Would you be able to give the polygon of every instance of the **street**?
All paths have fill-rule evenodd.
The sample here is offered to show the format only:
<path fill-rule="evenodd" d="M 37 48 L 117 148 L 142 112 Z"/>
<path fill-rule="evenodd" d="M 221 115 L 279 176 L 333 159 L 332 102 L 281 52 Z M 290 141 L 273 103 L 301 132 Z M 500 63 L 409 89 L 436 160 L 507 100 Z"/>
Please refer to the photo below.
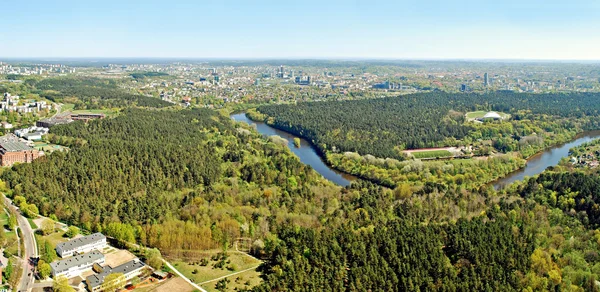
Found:
<path fill-rule="evenodd" d="M 18 225 L 21 230 L 25 250 L 24 252 L 25 256 L 23 261 L 21 261 L 22 265 L 23 272 L 18 286 L 18 291 L 31 291 L 32 286 L 34 282 L 34 264 L 33 260 L 38 257 L 38 253 L 33 231 L 28 221 L 20 212 L 16 207 L 12 205 L 12 201 L 5 197 L 6 204 L 11 210 L 16 211 Z"/>

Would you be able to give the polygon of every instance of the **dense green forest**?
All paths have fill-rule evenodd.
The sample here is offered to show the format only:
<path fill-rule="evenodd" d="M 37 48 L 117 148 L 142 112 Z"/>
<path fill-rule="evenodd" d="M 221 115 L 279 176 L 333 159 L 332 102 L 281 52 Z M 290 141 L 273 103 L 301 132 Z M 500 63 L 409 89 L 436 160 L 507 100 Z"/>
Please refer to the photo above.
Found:
<path fill-rule="evenodd" d="M 170 106 L 171 104 L 156 98 L 137 94 L 128 93 L 118 87 L 118 81 L 110 79 L 84 78 L 78 78 L 67 77 L 63 78 L 52 78 L 40 80 L 30 79 L 26 80 L 26 84 L 36 89 L 33 92 L 38 94 L 43 97 L 55 102 L 66 102 L 75 104 L 76 109 L 98 109 L 130 106 L 151 107 L 157 108 Z"/>
<path fill-rule="evenodd" d="M 337 188 L 301 163 L 287 148 L 234 124 L 228 117 L 206 109 L 184 110 L 180 111 L 127 109 L 119 117 L 85 123 L 79 122 L 53 127 L 48 140 L 72 147 L 69 152 L 53 154 L 29 164 L 16 165 L 1 176 L 14 195 L 24 196 L 28 203 L 37 205 L 41 213 L 93 231 L 105 231 L 125 241 L 137 241 L 162 248 L 164 252 L 214 247 L 232 243 L 238 236 L 252 236 L 263 239 L 269 234 L 274 222 L 289 219 L 304 226 L 318 225 L 318 216 L 324 212 L 313 207 L 313 200 L 322 203 L 320 197 L 339 198 Z"/>
<path fill-rule="evenodd" d="M 600 233 L 596 229 L 600 220 L 596 195 L 600 190 L 600 180 L 595 172 L 582 172 L 563 166 L 498 192 L 479 185 L 520 165 L 522 160 L 511 154 L 479 160 L 403 161 L 349 153 L 332 153 L 328 159 L 362 173 L 389 180 L 376 183 L 359 180 L 344 188 L 336 186 L 299 161 L 278 137 L 263 137 L 248 125 L 232 122 L 227 113 L 203 109 L 150 109 L 130 108 L 113 118 L 55 126 L 46 138 L 51 142 L 71 147 L 69 152 L 56 152 L 27 164 L 18 164 L 0 174 L 9 195 L 21 201 L 27 215 L 38 213 L 93 231 L 100 231 L 121 241 L 157 247 L 169 258 L 195 259 L 203 251 L 217 248 L 230 249 L 238 238 L 251 238 L 251 254 L 266 260 L 260 268 L 263 281 L 254 291 L 308 290 L 313 291 L 542 291 L 547 290 L 598 291 L 596 281 L 600 275 Z M 538 127 L 565 128 L 572 116 L 566 115 L 553 121 L 545 116 L 528 125 L 507 123 L 486 125 L 478 131 L 485 137 L 512 131 L 538 131 Z M 588 127 L 583 116 L 572 124 L 579 129 Z"/>
<path fill-rule="evenodd" d="M 362 100 L 301 103 L 294 105 L 275 105 L 259 106 L 258 111 L 266 116 L 254 115 L 259 118 L 264 118 L 269 124 L 312 141 L 322 151 L 348 151 L 374 155 L 378 157 L 402 159 L 402 154 L 399 150 L 417 148 L 458 145 L 464 138 L 477 139 L 477 135 L 485 139 L 486 130 L 471 123 L 465 123 L 464 112 L 480 110 L 505 112 L 511 114 L 515 126 L 508 135 L 494 141 L 496 148 L 504 152 L 514 150 L 518 144 L 521 137 L 540 132 L 527 131 L 526 126 L 518 127 L 519 121 L 534 122 L 538 119 L 559 118 L 560 125 L 551 122 L 544 125 L 543 132 L 555 132 L 557 127 L 561 132 L 576 128 L 583 129 L 598 129 L 600 121 L 597 117 L 600 113 L 600 94 L 593 93 L 545 94 L 522 94 L 510 92 L 494 92 L 486 94 L 452 94 L 440 92 L 431 92 L 388 98 Z"/>

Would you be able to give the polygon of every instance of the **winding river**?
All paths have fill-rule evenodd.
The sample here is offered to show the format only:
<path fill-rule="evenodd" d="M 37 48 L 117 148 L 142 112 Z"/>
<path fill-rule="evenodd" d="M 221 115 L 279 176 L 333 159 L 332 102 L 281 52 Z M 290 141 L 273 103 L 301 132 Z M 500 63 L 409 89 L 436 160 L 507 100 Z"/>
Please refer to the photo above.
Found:
<path fill-rule="evenodd" d="M 344 186 L 349 185 L 351 181 L 356 179 L 356 177 L 333 169 L 328 166 L 309 142 L 301 138 L 301 147 L 297 148 L 293 144 L 294 135 L 274 128 L 262 122 L 255 122 L 246 117 L 245 112 L 231 115 L 232 119 L 252 125 L 256 125 L 257 131 L 266 136 L 277 135 L 288 140 L 288 146 L 300 159 L 303 163 L 309 165 L 324 177 L 329 180 L 339 185 Z M 491 183 L 495 189 L 500 189 L 516 181 L 522 180 L 526 177 L 537 175 L 547 169 L 548 167 L 557 165 L 562 158 L 568 156 L 569 149 L 590 141 L 600 137 L 600 131 L 588 131 L 578 135 L 570 142 L 557 145 L 548 149 L 529 158 L 525 167 Z"/>
<path fill-rule="evenodd" d="M 557 165 L 562 158 L 568 156 L 569 149 L 590 141 L 600 137 L 600 131 L 587 131 L 589 132 L 584 132 L 576 136 L 575 139 L 567 143 L 557 145 L 548 149 L 529 158 L 525 167 L 514 172 L 492 183 L 493 187 L 496 189 L 500 189 L 516 181 L 522 180 L 527 176 L 531 177 L 540 173 L 547 169 L 548 167 Z"/>
<path fill-rule="evenodd" d="M 300 158 L 301 162 L 312 167 L 316 171 L 322 175 L 325 178 L 339 185 L 344 186 L 349 185 L 351 181 L 357 179 L 354 176 L 340 172 L 329 167 L 309 142 L 301 138 L 301 144 L 299 148 L 293 144 L 293 140 L 296 136 L 286 132 L 274 128 L 262 122 L 257 122 L 250 120 L 243 112 L 238 114 L 234 114 L 229 117 L 237 121 L 246 123 L 250 125 L 256 125 L 256 130 L 263 135 L 268 136 L 277 135 L 287 140 L 288 140 L 288 145 L 292 152 Z"/>

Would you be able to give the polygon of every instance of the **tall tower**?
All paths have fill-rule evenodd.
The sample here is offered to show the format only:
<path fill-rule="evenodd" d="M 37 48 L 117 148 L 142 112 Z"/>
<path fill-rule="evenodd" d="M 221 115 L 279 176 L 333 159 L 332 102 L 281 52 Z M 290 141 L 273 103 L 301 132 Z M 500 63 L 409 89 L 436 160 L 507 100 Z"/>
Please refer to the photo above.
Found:
<path fill-rule="evenodd" d="M 487 72 L 485 73 L 484 74 L 484 85 L 487 86 L 489 85 L 489 77 Z"/>

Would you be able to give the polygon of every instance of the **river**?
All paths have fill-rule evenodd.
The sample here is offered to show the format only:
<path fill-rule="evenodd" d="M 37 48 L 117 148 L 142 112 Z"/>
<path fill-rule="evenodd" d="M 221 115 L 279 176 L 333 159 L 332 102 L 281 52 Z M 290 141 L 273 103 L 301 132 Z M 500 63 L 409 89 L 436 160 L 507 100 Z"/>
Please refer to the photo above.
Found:
<path fill-rule="evenodd" d="M 557 165 L 562 158 L 568 156 L 569 149 L 590 141 L 596 138 L 600 137 L 600 131 L 589 131 L 577 135 L 575 139 L 567 143 L 557 145 L 548 149 L 529 158 L 525 167 L 514 172 L 492 183 L 495 190 L 500 189 L 516 181 L 522 180 L 526 177 L 530 177 L 539 174 L 548 168 L 548 167 Z"/>
<path fill-rule="evenodd" d="M 293 144 L 294 135 L 274 128 L 262 122 L 255 122 L 246 117 L 245 113 L 241 113 L 231 115 L 232 119 L 252 125 L 256 125 L 257 131 L 266 136 L 277 135 L 288 140 L 288 146 L 300 159 L 303 163 L 309 165 L 324 177 L 329 180 L 339 185 L 344 186 L 349 185 L 351 181 L 356 179 L 356 177 L 330 168 L 318 154 L 311 144 L 304 139 L 301 139 L 301 147 L 297 148 Z M 568 156 L 569 149 L 590 141 L 600 137 L 600 131 L 588 131 L 578 135 L 570 142 L 557 145 L 548 149 L 529 158 L 525 167 L 491 183 L 496 190 L 504 187 L 516 181 L 539 174 L 551 166 L 557 165 L 562 158 Z"/>
<path fill-rule="evenodd" d="M 288 140 L 288 145 L 292 152 L 299 157 L 301 162 L 312 167 L 316 171 L 322 175 L 325 178 L 339 185 L 344 186 L 349 185 L 351 181 L 357 179 L 354 176 L 340 172 L 329 167 L 325 162 L 318 154 L 310 143 L 304 139 L 300 139 L 301 144 L 299 148 L 293 144 L 293 139 L 297 137 L 291 134 L 274 128 L 262 122 L 255 122 L 246 117 L 245 113 L 240 113 L 229 116 L 236 121 L 243 122 L 252 125 L 256 125 L 257 131 L 265 136 L 277 135 L 287 140 Z"/>

